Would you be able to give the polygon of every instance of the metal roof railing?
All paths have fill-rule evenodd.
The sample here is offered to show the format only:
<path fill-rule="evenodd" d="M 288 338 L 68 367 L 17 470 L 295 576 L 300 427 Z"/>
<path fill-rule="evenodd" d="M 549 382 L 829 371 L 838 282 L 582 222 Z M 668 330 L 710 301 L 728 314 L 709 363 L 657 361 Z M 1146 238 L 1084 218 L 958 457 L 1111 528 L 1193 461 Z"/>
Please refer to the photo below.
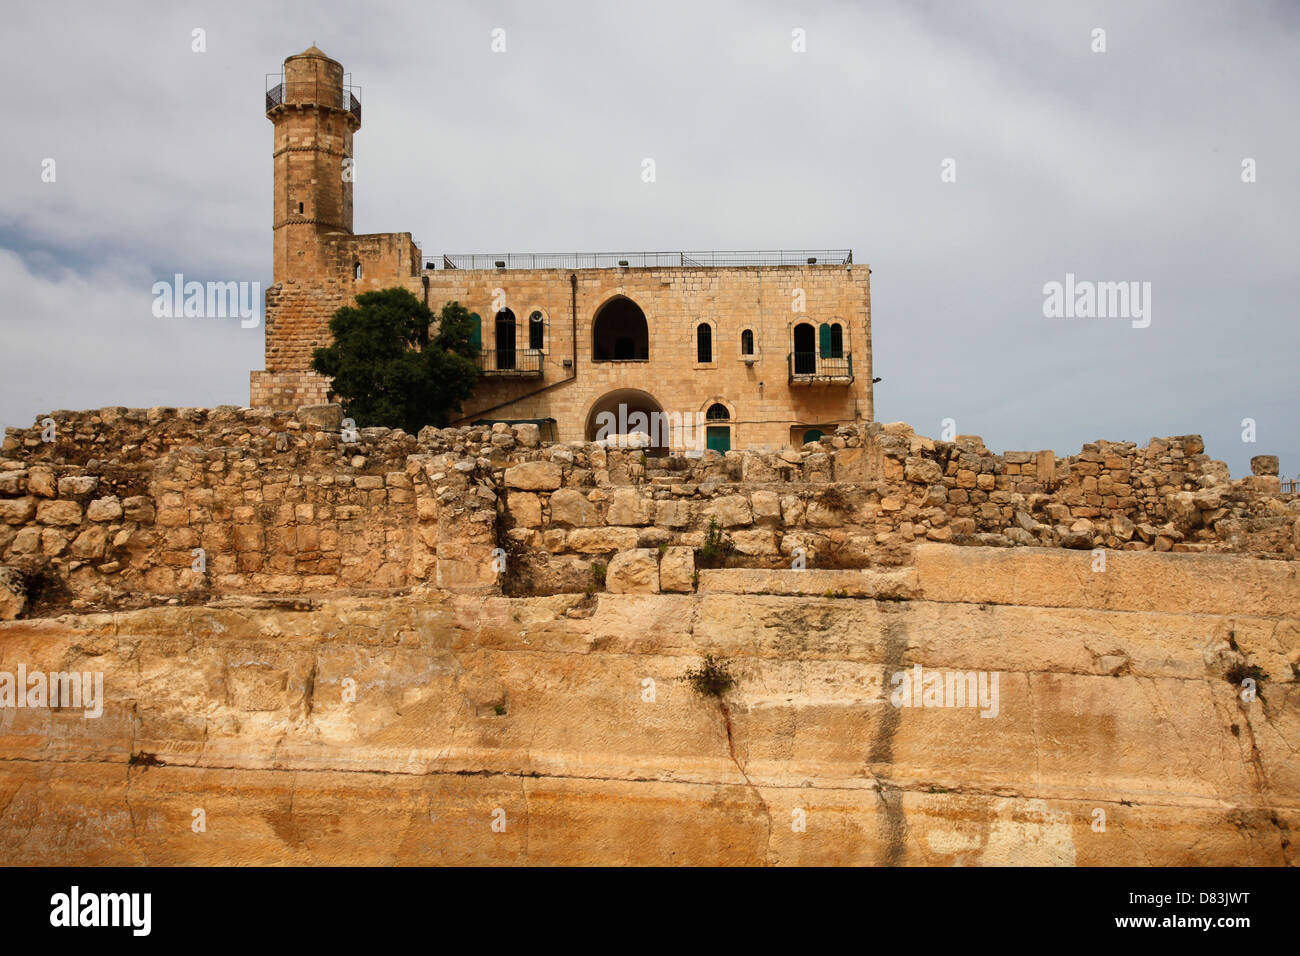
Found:
<path fill-rule="evenodd" d="M 704 268 L 758 266 L 792 266 L 825 265 L 838 266 L 852 264 L 852 249 L 820 249 L 814 250 L 691 251 L 566 253 L 443 254 L 442 269 L 591 269 L 627 267 L 632 268 Z M 435 268 L 435 258 L 425 256 L 426 268 Z"/>

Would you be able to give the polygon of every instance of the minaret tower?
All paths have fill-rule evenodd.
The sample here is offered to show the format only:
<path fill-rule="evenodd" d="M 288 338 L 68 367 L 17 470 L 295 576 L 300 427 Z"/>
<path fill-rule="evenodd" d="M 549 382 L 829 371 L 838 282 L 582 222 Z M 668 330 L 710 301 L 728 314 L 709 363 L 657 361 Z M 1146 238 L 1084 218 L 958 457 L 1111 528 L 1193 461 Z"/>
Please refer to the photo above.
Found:
<path fill-rule="evenodd" d="M 352 173 L 353 135 L 360 127 L 361 103 L 345 85 L 343 67 L 314 46 L 284 61 L 282 82 L 267 92 L 266 115 L 274 124 L 274 282 L 295 278 L 319 277 L 322 266 L 318 238 L 331 233 L 352 234 L 353 202 Z"/>

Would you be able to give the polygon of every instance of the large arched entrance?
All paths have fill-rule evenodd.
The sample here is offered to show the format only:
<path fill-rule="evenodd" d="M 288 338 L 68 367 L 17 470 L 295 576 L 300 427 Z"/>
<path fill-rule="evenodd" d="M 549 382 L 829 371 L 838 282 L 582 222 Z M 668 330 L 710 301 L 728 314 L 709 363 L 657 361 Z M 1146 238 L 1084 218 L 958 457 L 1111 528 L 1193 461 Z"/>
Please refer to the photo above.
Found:
<path fill-rule="evenodd" d="M 597 313 L 593 321 L 592 334 L 592 360 L 596 362 L 619 361 L 648 361 L 648 326 L 646 318 L 640 307 L 629 298 L 618 296 L 605 303 Z"/>
<path fill-rule="evenodd" d="M 643 448 L 649 456 L 659 457 L 667 454 L 672 437 L 661 405 L 648 393 L 637 389 L 625 388 L 609 392 L 595 402 L 588 413 L 586 428 L 586 441 L 606 440 L 610 447 L 626 446 Z M 623 437 L 635 432 L 643 433 L 647 439 L 628 439 Z"/>

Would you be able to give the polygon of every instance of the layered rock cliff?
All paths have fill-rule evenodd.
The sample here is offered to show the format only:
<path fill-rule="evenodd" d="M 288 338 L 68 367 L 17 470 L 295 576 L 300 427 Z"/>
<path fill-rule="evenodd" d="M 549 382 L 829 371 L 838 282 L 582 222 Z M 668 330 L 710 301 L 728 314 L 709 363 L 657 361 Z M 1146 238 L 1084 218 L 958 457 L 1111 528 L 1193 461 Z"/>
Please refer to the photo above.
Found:
<path fill-rule="evenodd" d="M 1300 693 L 1300 586 L 1295 563 L 1238 556 L 1113 552 L 1099 571 L 1092 553 L 1040 548 L 1001 549 L 922 544 L 907 567 L 885 570 L 703 570 L 690 593 L 579 593 L 515 598 L 421 586 L 399 596 L 214 597 L 209 604 L 49 617 L 0 623 L 0 671 L 103 673 L 104 710 L 0 707 L 0 840 L 6 862 L 28 864 L 318 863 L 349 864 L 1281 864 L 1295 862 L 1300 813 Z M 678 679 L 708 652 L 727 662 L 738 683 L 724 698 L 702 697 Z M 968 674 L 973 699 L 953 699 Z M 930 675 L 949 680 L 936 697 Z"/>

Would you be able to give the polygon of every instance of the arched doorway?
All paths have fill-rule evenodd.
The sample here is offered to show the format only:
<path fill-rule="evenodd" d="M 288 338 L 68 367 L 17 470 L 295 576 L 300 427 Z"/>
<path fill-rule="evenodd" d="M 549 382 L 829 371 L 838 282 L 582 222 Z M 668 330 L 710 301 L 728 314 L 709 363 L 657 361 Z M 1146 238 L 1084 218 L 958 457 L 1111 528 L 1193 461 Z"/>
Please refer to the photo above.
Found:
<path fill-rule="evenodd" d="M 706 448 L 725 454 L 731 447 L 730 412 L 724 404 L 714 402 L 706 411 Z"/>
<path fill-rule="evenodd" d="M 597 313 L 593 321 L 592 334 L 592 360 L 596 362 L 619 361 L 648 361 L 648 324 L 642 309 L 632 300 L 619 295 L 604 304 Z"/>
<path fill-rule="evenodd" d="M 648 456 L 659 457 L 667 454 L 672 437 L 661 405 L 652 395 L 638 389 L 623 388 L 606 393 L 591 406 L 586 422 L 586 441 L 604 440 L 612 447 L 642 447 Z M 634 432 L 640 432 L 647 436 L 643 445 L 640 441 L 620 438 Z"/>
<path fill-rule="evenodd" d="M 793 333 L 793 369 L 795 375 L 812 375 L 816 373 L 816 354 L 817 340 L 816 331 L 810 323 L 800 323 L 795 326 Z"/>

